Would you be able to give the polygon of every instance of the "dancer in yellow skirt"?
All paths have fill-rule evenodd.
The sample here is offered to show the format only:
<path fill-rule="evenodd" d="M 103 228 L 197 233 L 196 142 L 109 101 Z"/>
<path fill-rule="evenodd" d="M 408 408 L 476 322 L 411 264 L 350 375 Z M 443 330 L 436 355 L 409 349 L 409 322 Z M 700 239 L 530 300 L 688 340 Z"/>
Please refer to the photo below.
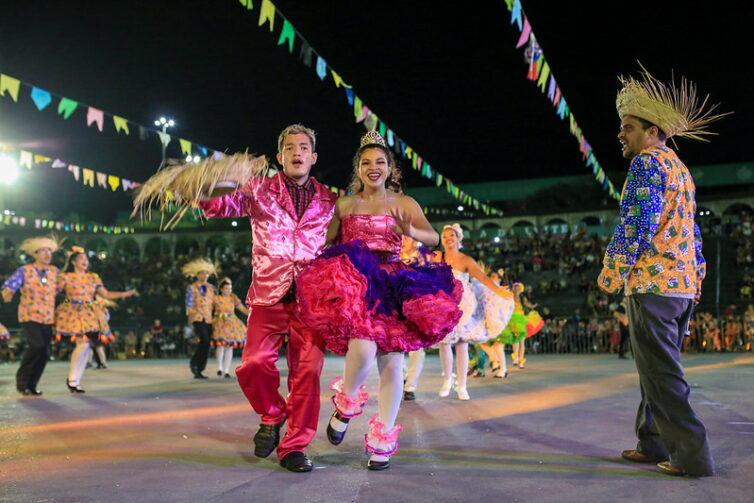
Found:
<path fill-rule="evenodd" d="M 517 282 L 513 284 L 514 306 L 513 314 L 507 326 L 499 336 L 494 340 L 504 345 L 510 343 L 513 347 L 513 366 L 523 370 L 526 360 L 524 356 L 525 350 L 525 339 L 530 336 L 536 334 L 542 327 L 544 323 L 538 312 L 533 310 L 538 304 L 532 304 L 522 295 L 525 288 L 523 283 Z M 524 306 L 532 310 L 528 314 L 524 315 Z"/>
<path fill-rule="evenodd" d="M 213 328 L 213 336 L 216 347 L 216 354 L 218 365 L 217 376 L 224 375 L 226 379 L 231 377 L 229 373 L 234 348 L 243 348 L 246 335 L 246 327 L 236 315 L 235 309 L 248 316 L 249 311 L 239 298 L 232 291 L 232 282 L 227 276 L 219 284 L 219 294 L 214 297 L 213 305 L 214 309 Z"/>
<path fill-rule="evenodd" d="M 92 343 L 100 337 L 100 325 L 95 308 L 95 293 L 107 299 L 117 299 L 129 297 L 134 294 L 136 290 L 131 290 L 123 292 L 111 292 L 106 289 L 98 275 L 87 271 L 89 264 L 88 257 L 82 248 L 74 247 L 63 270 L 57 281 L 57 291 L 65 294 L 66 299 L 56 310 L 56 332 L 59 336 L 69 336 L 76 346 L 71 357 L 70 369 L 66 382 L 68 389 L 73 393 L 84 393 L 80 385 L 80 381 L 87 364 Z"/>

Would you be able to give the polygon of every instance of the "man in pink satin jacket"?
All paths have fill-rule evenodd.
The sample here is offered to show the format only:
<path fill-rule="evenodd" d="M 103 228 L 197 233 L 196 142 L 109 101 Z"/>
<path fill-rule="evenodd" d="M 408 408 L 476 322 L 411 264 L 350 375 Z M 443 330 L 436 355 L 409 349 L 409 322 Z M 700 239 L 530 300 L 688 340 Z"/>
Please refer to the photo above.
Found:
<path fill-rule="evenodd" d="M 254 410 L 261 415 L 261 424 L 254 438 L 256 457 L 267 457 L 276 447 L 280 464 L 292 472 L 311 472 L 312 464 L 305 454 L 305 449 L 316 432 L 320 403 L 320 376 L 324 360 L 324 344 L 315 331 L 304 326 L 297 318 L 294 280 L 299 271 L 322 251 L 325 243 L 326 230 L 333 214 L 336 195 L 308 175 L 316 160 L 314 131 L 299 124 L 286 127 L 279 136 L 277 160 L 284 170 L 263 181 L 253 180 L 237 191 L 201 204 L 207 218 L 249 216 L 253 238 L 252 259 L 253 277 L 246 301 L 249 311 L 246 340 L 241 365 L 235 370 L 239 384 Z M 287 398 L 279 393 L 280 377 L 277 367 L 278 353 L 286 335 L 290 337 L 286 351 L 289 373 Z M 287 419 L 286 433 L 280 441 L 280 430 Z"/>

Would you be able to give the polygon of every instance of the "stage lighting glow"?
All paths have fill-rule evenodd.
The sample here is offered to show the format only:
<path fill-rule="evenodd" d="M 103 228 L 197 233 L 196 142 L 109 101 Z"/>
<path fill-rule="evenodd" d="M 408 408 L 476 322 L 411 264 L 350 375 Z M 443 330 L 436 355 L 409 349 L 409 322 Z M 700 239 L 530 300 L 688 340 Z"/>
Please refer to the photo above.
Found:
<path fill-rule="evenodd" d="M 199 156 L 194 156 L 193 158 L 193 162 L 196 163 L 200 162 L 200 160 L 201 160 Z"/>
<path fill-rule="evenodd" d="M 16 161 L 5 155 L 1 155 L 0 158 L 0 183 L 11 184 L 15 181 L 18 176 L 18 166 Z"/>
<path fill-rule="evenodd" d="M 493 240 L 495 243 L 499 243 L 500 242 L 500 238 L 499 236 L 495 236 Z"/>
<path fill-rule="evenodd" d="M 237 227 L 238 226 L 238 222 L 234 220 L 234 222 L 233 220 L 231 224 L 233 227 Z"/>
<path fill-rule="evenodd" d="M 464 207 L 460 205 L 457 208 L 458 211 L 464 211 Z"/>
<path fill-rule="evenodd" d="M 186 160 L 187 162 L 191 162 L 192 161 L 192 157 L 191 155 L 187 155 Z"/>

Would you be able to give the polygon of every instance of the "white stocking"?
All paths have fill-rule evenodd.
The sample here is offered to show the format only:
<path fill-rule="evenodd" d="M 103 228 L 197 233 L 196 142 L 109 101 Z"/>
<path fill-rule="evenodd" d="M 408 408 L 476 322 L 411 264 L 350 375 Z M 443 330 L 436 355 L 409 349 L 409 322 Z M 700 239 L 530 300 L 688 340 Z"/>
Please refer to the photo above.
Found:
<path fill-rule="evenodd" d="M 225 374 L 229 374 L 229 372 L 233 357 L 233 347 L 231 346 L 226 346 L 225 349 L 224 362 L 224 368 L 223 370 Z"/>
<path fill-rule="evenodd" d="M 386 431 L 393 428 L 401 402 L 403 385 L 402 380 L 402 373 L 403 353 L 395 352 L 386 353 L 379 352 L 377 358 L 378 367 L 380 376 L 379 383 L 378 406 L 380 423 L 382 422 Z"/>
<path fill-rule="evenodd" d="M 85 340 L 83 336 L 78 336 L 76 339 L 76 346 L 71 356 L 68 380 L 69 385 L 74 386 L 78 386 L 85 369 L 88 361 L 91 354 L 89 342 Z"/>
<path fill-rule="evenodd" d="M 222 372 L 223 370 L 224 356 L 226 348 L 227 347 L 223 345 L 219 345 L 217 346 L 216 347 L 216 357 L 218 365 L 218 371 Z"/>
<path fill-rule="evenodd" d="M 445 382 L 452 382 L 453 364 L 453 356 L 452 349 L 450 344 L 439 344 L 439 351 Z"/>
<path fill-rule="evenodd" d="M 507 371 L 506 360 L 504 348 L 504 344 L 497 342 L 494 345 L 494 350 L 496 354 L 499 361 L 500 368 L 503 373 Z"/>
<path fill-rule="evenodd" d="M 456 344 L 457 374 L 458 389 L 461 390 L 466 388 L 467 376 L 469 363 L 468 344 L 467 342 L 460 342 Z"/>
<path fill-rule="evenodd" d="M 349 342 L 344 365 L 344 374 L 342 391 L 352 398 L 355 398 L 360 387 L 364 382 L 370 370 L 373 361 L 377 352 L 377 347 L 375 342 L 367 340 L 352 338 Z"/>

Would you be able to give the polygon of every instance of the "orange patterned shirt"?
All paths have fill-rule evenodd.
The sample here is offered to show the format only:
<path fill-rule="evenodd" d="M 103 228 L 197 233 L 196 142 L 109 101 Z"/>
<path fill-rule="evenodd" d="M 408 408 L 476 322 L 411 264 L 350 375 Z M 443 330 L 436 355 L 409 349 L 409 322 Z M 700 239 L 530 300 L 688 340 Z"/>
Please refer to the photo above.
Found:
<path fill-rule="evenodd" d="M 3 289 L 7 288 L 14 292 L 20 290 L 20 302 L 18 308 L 18 322 L 34 322 L 42 324 L 52 325 L 55 320 L 55 297 L 57 289 L 59 270 L 54 266 L 48 266 L 38 269 L 31 263 L 18 268 L 14 273 L 3 285 Z"/>
<path fill-rule="evenodd" d="M 56 311 L 56 333 L 69 336 L 81 335 L 91 332 L 99 332 L 99 322 L 94 307 L 96 291 L 104 285 L 96 273 L 88 272 L 82 275 L 71 272 L 60 274 L 58 284 L 58 290 L 64 292 L 66 297 L 65 301 L 59 305 Z"/>
<path fill-rule="evenodd" d="M 187 288 L 186 301 L 186 313 L 190 323 L 197 322 L 211 323 L 213 318 L 212 313 L 215 294 L 215 290 L 214 286 L 208 283 L 201 285 L 196 281 Z"/>

